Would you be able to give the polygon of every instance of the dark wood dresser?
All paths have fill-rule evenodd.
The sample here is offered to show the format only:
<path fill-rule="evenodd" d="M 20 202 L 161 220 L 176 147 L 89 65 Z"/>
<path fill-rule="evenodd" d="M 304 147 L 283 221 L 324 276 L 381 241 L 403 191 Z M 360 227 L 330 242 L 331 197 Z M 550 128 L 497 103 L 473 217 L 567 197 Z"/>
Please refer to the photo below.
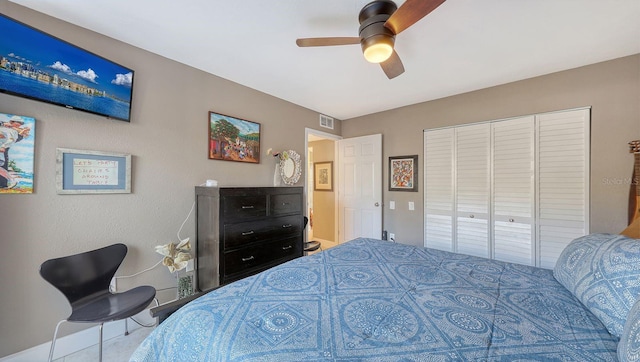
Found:
<path fill-rule="evenodd" d="M 241 279 L 303 255 L 303 187 L 196 187 L 196 236 L 196 284 L 199 291 L 204 292 L 214 289 L 219 286 Z"/>

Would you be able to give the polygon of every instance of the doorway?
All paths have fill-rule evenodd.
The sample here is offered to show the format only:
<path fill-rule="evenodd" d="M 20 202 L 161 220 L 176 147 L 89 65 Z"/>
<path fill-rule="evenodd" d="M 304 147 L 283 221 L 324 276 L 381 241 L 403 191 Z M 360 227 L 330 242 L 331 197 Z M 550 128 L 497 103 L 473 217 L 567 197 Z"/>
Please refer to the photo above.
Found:
<path fill-rule="evenodd" d="M 336 142 L 343 137 L 312 129 L 306 128 L 305 132 L 306 140 L 306 171 L 307 179 L 305 183 L 306 205 L 305 215 L 310 219 L 305 232 L 307 241 L 313 240 L 320 242 L 323 250 L 338 245 L 337 190 L 337 180 L 336 176 L 337 162 Z M 331 162 L 332 172 L 332 190 L 315 190 L 314 163 L 326 165 Z"/>

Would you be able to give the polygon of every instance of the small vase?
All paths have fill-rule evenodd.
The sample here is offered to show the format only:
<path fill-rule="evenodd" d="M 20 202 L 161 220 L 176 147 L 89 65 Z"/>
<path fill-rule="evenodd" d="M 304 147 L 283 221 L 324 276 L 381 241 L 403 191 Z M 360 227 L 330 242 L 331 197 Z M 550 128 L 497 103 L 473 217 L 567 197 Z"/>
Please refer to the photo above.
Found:
<path fill-rule="evenodd" d="M 273 185 L 274 187 L 278 187 L 282 185 L 282 179 L 280 173 L 280 168 L 279 163 L 276 163 L 275 168 L 273 179 Z"/>
<path fill-rule="evenodd" d="M 194 294 L 193 281 L 193 272 L 188 272 L 181 274 L 178 272 L 176 273 L 177 279 L 177 298 L 180 299 L 190 296 Z"/>

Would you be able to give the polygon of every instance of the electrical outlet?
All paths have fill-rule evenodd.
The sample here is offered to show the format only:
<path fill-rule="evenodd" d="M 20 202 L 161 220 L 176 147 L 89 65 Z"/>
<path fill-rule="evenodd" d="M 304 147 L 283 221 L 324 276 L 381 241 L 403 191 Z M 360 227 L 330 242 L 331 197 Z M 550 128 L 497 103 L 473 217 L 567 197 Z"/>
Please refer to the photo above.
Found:
<path fill-rule="evenodd" d="M 395 201 L 390 201 L 389 204 L 389 208 L 392 210 L 394 210 L 396 205 L 395 206 Z"/>
<path fill-rule="evenodd" d="M 414 211 L 415 209 L 415 203 L 410 201 L 409 203 L 408 201 L 408 208 L 410 211 Z"/>
<path fill-rule="evenodd" d="M 109 289 L 111 292 L 116 292 L 117 290 L 117 281 L 116 277 L 113 277 L 111 280 L 110 284 Z"/>
<path fill-rule="evenodd" d="M 389 235 L 389 240 L 395 242 L 395 235 L 396 234 L 392 233 L 387 234 Z"/>

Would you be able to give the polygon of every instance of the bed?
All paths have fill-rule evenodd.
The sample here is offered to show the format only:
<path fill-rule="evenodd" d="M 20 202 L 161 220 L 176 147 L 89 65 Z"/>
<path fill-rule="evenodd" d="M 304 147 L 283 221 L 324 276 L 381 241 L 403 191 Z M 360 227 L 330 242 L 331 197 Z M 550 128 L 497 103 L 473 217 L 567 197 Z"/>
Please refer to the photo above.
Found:
<path fill-rule="evenodd" d="M 627 321 L 629 313 L 640 314 L 640 307 L 633 305 L 640 290 L 638 240 L 612 235 L 590 235 L 573 242 L 562 254 L 555 269 L 549 270 L 378 240 L 359 238 L 319 253 L 297 259 L 217 289 L 185 305 L 156 328 L 132 355 L 131 361 L 485 361 L 616 361 L 618 353 L 638 357 L 640 323 Z M 616 270 L 609 284 L 615 290 L 613 294 L 624 294 L 622 307 L 608 299 L 602 281 L 611 268 Z M 632 270 L 626 279 L 620 277 L 620 269 Z M 614 318 L 599 317 L 599 311 Z"/>

